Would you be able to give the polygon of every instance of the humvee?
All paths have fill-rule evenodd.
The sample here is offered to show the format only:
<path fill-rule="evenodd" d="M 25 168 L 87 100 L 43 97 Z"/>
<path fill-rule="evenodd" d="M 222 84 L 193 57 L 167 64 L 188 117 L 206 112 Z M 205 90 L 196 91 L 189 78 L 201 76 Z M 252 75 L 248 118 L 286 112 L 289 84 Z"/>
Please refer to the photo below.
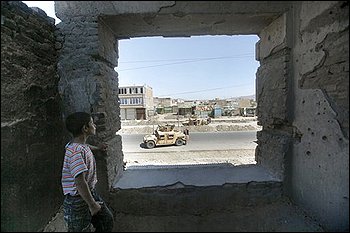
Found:
<path fill-rule="evenodd" d="M 154 148 L 155 146 L 164 145 L 174 145 L 178 146 L 185 145 L 187 142 L 187 135 L 179 131 L 175 130 L 174 129 L 175 125 L 166 125 L 164 126 L 158 125 L 157 129 L 155 130 L 153 134 L 149 134 L 144 136 L 143 141 L 146 147 L 150 149 Z"/>

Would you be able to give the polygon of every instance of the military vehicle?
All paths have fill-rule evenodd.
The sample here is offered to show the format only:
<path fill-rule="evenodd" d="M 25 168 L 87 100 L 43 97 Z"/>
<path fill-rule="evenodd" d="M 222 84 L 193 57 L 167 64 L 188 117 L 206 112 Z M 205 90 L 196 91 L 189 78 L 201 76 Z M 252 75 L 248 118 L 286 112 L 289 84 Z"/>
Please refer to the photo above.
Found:
<path fill-rule="evenodd" d="M 174 130 L 175 125 L 163 125 L 165 126 L 158 125 L 157 129 L 155 130 L 153 134 L 149 134 L 144 136 L 143 141 L 144 145 L 148 148 L 151 149 L 157 146 L 164 145 L 175 145 L 177 146 L 186 145 L 188 136 L 184 134 L 184 133 L 177 130 Z"/>

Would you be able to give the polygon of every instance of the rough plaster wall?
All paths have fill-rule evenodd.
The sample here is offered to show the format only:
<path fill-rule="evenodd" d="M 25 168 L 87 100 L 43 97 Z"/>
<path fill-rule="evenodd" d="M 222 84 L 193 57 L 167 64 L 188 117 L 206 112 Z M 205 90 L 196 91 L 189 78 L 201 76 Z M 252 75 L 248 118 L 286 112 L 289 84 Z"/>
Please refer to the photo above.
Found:
<path fill-rule="evenodd" d="M 279 177 L 283 178 L 284 169 L 283 164 L 290 143 L 293 135 L 297 134 L 299 144 L 294 145 L 293 170 L 294 190 L 299 196 L 299 202 L 301 205 L 309 203 L 306 207 L 315 212 L 318 217 L 332 216 L 328 213 L 333 210 L 328 206 L 317 209 L 320 205 L 321 201 L 316 200 L 309 201 L 322 191 L 323 196 L 328 195 L 330 201 L 339 200 L 343 197 L 337 199 L 336 194 L 339 194 L 338 190 L 334 191 L 330 181 L 324 188 L 316 188 L 323 186 L 318 178 L 326 174 L 328 179 L 339 182 L 344 180 L 348 183 L 348 170 L 347 163 L 341 165 L 337 164 L 343 159 L 338 159 L 331 171 L 339 174 L 344 179 L 336 179 L 331 172 L 325 173 L 320 172 L 312 178 L 315 169 L 319 169 L 315 165 L 320 157 L 312 160 L 311 162 L 304 159 L 298 158 L 309 144 L 316 152 L 325 153 L 321 149 L 317 148 L 318 144 L 316 140 L 311 139 L 305 142 L 305 135 L 309 130 L 311 135 L 316 135 L 310 130 L 314 128 L 323 132 L 339 132 L 346 133 L 346 121 L 341 118 L 337 119 L 337 122 L 345 122 L 334 128 L 330 125 L 325 129 L 320 128 L 322 121 L 317 120 L 314 122 L 314 115 L 312 115 L 310 109 L 315 109 L 316 104 L 311 104 L 304 108 L 300 108 L 302 101 L 302 96 L 312 99 L 313 101 L 321 99 L 319 106 L 324 100 L 316 93 L 320 90 L 303 90 L 309 94 L 304 94 L 301 89 L 296 88 L 295 95 L 295 105 L 297 105 L 295 112 L 296 120 L 291 127 L 291 120 L 289 112 L 294 101 L 290 97 L 290 84 L 293 73 L 300 77 L 294 79 L 293 86 L 297 87 L 300 78 L 302 74 L 306 74 L 301 82 L 307 88 L 315 86 L 315 82 L 310 81 L 313 76 L 312 69 L 307 69 L 306 73 L 300 71 L 309 66 L 313 67 L 312 62 L 320 57 L 307 50 L 313 47 L 314 40 L 309 38 L 309 42 L 305 43 L 305 46 L 299 46 L 293 51 L 296 55 L 304 53 L 304 55 L 296 59 L 294 55 L 293 63 L 299 63 L 295 72 L 289 72 L 290 47 L 287 46 L 284 36 L 287 29 L 285 28 L 286 22 L 285 16 L 281 16 L 281 18 L 275 21 L 261 32 L 261 42 L 257 47 L 259 56 L 258 59 L 262 64 L 257 74 L 257 94 L 260 107 L 258 110 L 260 124 L 264 127 L 258 139 L 261 142 L 258 146 L 257 160 L 259 164 L 275 171 Z M 68 23 L 76 14 L 81 15 L 85 14 L 91 16 L 102 12 L 97 9 L 99 5 L 88 4 L 83 8 L 76 7 L 75 2 L 57 2 L 59 17 Z M 329 2 L 317 4 L 311 2 L 305 4 L 311 4 L 310 9 L 305 10 L 305 16 L 298 15 L 291 21 L 298 22 L 301 17 L 306 25 L 317 24 L 321 22 L 326 25 L 333 20 L 332 18 L 324 20 L 319 19 L 312 21 L 311 19 L 315 18 L 325 9 L 335 3 Z M 345 149 L 349 142 L 342 138 L 337 148 L 329 148 L 335 156 L 342 156 L 348 159 L 348 150 Z M 143 7 L 136 5 L 124 7 L 119 14 L 141 12 L 145 13 Z M 334 103 L 340 103 L 342 98 L 345 106 L 346 102 L 343 97 L 335 97 L 336 101 L 331 103 L 328 97 L 332 95 L 328 94 L 326 100 L 332 108 L 343 106 Z M 110 8 L 102 7 L 113 15 L 118 14 L 119 5 L 118 10 L 112 8 L 116 6 L 109 3 Z M 328 30 L 319 30 L 310 33 L 316 38 L 322 36 L 316 33 L 322 33 Z M 307 190 L 302 186 L 312 184 L 306 196 L 300 189 Z M 336 186 L 341 190 L 345 190 L 347 186 L 342 183 Z M 330 85 L 324 85 L 323 94 L 326 89 L 330 93 Z M 344 89 L 339 96 L 348 95 L 348 90 Z M 313 125 L 313 128 L 307 127 L 301 123 L 306 119 L 305 124 Z M 156 8 L 147 11 L 152 13 L 160 6 L 156 4 Z M 322 135 L 323 140 L 329 139 L 328 135 Z M 164 8 L 160 11 L 165 12 L 171 8 Z M 326 39 L 324 45 L 328 46 L 329 43 Z M 302 66 L 300 64 L 301 59 L 305 60 Z M 344 32 L 344 41 L 348 41 Z M 337 125 L 335 121 L 326 122 L 331 123 Z M 268 145 L 279 145 L 274 148 Z M 340 217 L 348 216 L 348 212 Z M 342 19 L 348 20 L 348 15 Z M 332 41 L 331 37 L 328 37 L 328 41 Z M 349 197 L 345 196 L 345 203 Z M 341 115 L 340 111 L 334 113 Z M 306 23 L 308 18 L 311 23 Z M 293 32 L 298 37 L 299 33 Z M 248 15 L 253 13 L 249 10 Z M 335 24 L 331 27 L 337 28 Z M 321 198 L 323 202 L 327 199 Z M 66 69 L 70 72 L 73 69 Z M 265 51 L 260 49 L 265 47 Z M 276 104 L 276 100 L 281 101 Z M 348 202 L 344 204 L 348 207 Z M 271 154 L 276 156 L 269 157 Z M 247 27 L 244 24 L 242 28 Z M 333 97 L 337 92 L 335 90 Z M 309 151 L 309 155 L 313 152 Z"/>
<path fill-rule="evenodd" d="M 1 28 L 1 231 L 39 231 L 57 211 L 62 201 L 62 194 L 60 180 L 63 158 L 64 136 L 60 105 L 61 101 L 57 91 L 58 76 L 56 72 L 57 54 L 55 50 L 54 19 L 50 18 L 40 9 L 31 9 L 21 2 L 7 2 L 1 1 L 1 8 L 2 23 Z"/>
<path fill-rule="evenodd" d="M 123 190 L 115 189 L 112 194 L 113 199 L 112 204 L 118 208 L 118 212 L 125 214 L 140 215 L 187 215 L 199 215 L 210 212 L 224 212 L 245 206 L 256 206 L 262 204 L 271 203 L 281 198 L 282 192 L 282 183 L 274 181 L 258 182 L 253 181 L 246 183 L 225 183 L 224 185 L 200 187 L 200 186 L 185 185 L 180 182 L 164 187 L 152 187 L 137 189 L 127 189 Z M 236 200 L 230 202 L 226 200 Z"/>
<path fill-rule="evenodd" d="M 263 130 L 257 133 L 258 144 L 255 157 L 258 164 L 268 169 L 280 179 L 284 180 L 284 171 L 285 159 L 289 146 L 291 138 L 291 131 L 288 126 L 290 121 L 287 109 L 289 98 L 288 100 L 289 58 L 290 50 L 287 46 L 286 33 L 286 13 L 274 21 L 267 27 L 263 29 L 259 35 L 260 39 L 256 47 L 257 58 L 260 62 L 260 66 L 256 74 L 256 82 L 257 108 L 258 124 L 263 126 Z"/>
<path fill-rule="evenodd" d="M 58 70 L 60 78 L 59 85 L 59 90 L 63 100 L 64 114 L 65 118 L 69 114 L 76 111 L 85 111 L 91 113 L 99 98 L 98 89 L 95 76 L 100 75 L 100 65 L 96 62 L 99 52 L 98 22 L 96 18 L 76 17 L 66 22 L 62 22 L 57 25 L 59 30 L 58 39 L 61 43 L 58 66 Z"/>
<path fill-rule="evenodd" d="M 100 65 L 101 75 L 97 76 L 97 81 L 101 84 L 100 93 L 100 99 L 97 104 L 96 111 L 105 113 L 103 119 L 96 121 L 99 129 L 98 133 L 98 137 L 109 144 L 108 156 L 99 163 L 100 171 L 104 169 L 104 173 L 99 173 L 100 186 L 107 187 L 112 187 L 113 184 L 116 178 L 120 176 L 123 170 L 123 157 L 121 136 L 115 134 L 120 128 L 120 113 L 118 93 L 118 75 L 114 69 L 117 65 L 118 55 L 118 42 L 110 28 L 99 18 L 99 39 L 100 43 L 98 60 Z M 108 197 L 107 189 L 104 189 L 104 193 L 105 197 Z M 103 178 L 107 183 L 106 185 L 101 185 Z"/>
<path fill-rule="evenodd" d="M 63 113 L 65 117 L 69 114 L 76 111 L 83 111 L 91 113 L 97 126 L 97 135 L 88 139 L 90 143 L 95 144 L 102 141 L 109 145 L 107 156 L 97 160 L 98 164 L 98 189 L 106 196 L 116 176 L 122 172 L 123 162 L 123 157 L 121 147 L 121 137 L 115 133 L 120 129 L 118 94 L 118 82 L 117 73 L 113 70 L 117 63 L 117 41 L 109 28 L 101 21 L 96 17 L 77 16 L 69 19 L 64 18 L 58 26 L 59 30 L 58 34 L 58 38 L 60 50 L 60 59 L 58 63 L 58 69 L 60 76 L 59 88 L 63 101 Z"/>
<path fill-rule="evenodd" d="M 349 25 L 349 15 L 348 2 L 319 2 L 315 4 L 308 2 L 302 2 L 300 9 L 294 15 L 296 25 L 295 38 L 294 66 L 296 71 L 294 79 L 295 93 L 295 119 L 293 124 L 300 131 L 301 139 L 299 143 L 294 144 L 293 153 L 292 175 L 293 197 L 299 205 L 304 207 L 314 216 L 330 231 L 349 231 L 349 146 L 348 137 L 349 129 L 348 125 L 349 107 L 349 49 L 348 45 Z"/>
<path fill-rule="evenodd" d="M 166 7 L 174 5 L 175 1 L 119 1 L 85 1 L 84 4 L 79 7 L 76 6 L 81 4 L 81 2 L 69 1 L 55 1 L 55 8 L 58 16 L 61 20 L 65 20 L 79 15 L 91 16 L 102 15 L 115 15 L 119 14 L 140 13 L 155 13 L 159 11 L 161 7 Z"/>
<path fill-rule="evenodd" d="M 116 211 L 116 217 L 114 231 L 161 231 L 165 232 L 192 231 L 199 231 L 206 229 L 205 231 L 232 231 L 233 228 L 239 231 L 246 230 L 250 226 L 254 226 L 252 231 L 264 229 L 260 224 L 258 227 L 255 217 L 256 210 L 264 205 L 273 203 L 281 199 L 282 187 L 282 182 L 271 182 L 227 183 L 221 186 L 211 186 L 203 187 L 188 185 L 184 185 L 180 182 L 164 187 L 153 187 L 137 189 L 127 189 L 123 190 L 115 189 L 112 194 L 112 201 L 111 206 L 115 207 Z M 221 219 L 225 219 L 220 226 L 216 220 L 206 216 L 212 214 L 219 214 Z M 240 217 L 229 215 L 236 212 L 239 216 L 245 216 L 242 222 Z M 158 221 L 149 221 L 153 218 L 157 218 Z M 234 228 L 230 227 L 230 223 L 233 223 Z"/>
<path fill-rule="evenodd" d="M 76 15 L 101 15 L 119 38 L 125 38 L 145 36 L 174 36 L 212 35 L 230 35 L 255 34 L 272 21 L 282 12 L 289 8 L 290 2 L 286 1 L 263 2 L 255 1 L 149 1 L 145 2 L 141 1 L 112 1 L 96 2 L 88 1 L 83 4 L 79 1 L 56 1 L 57 14 L 60 19 L 69 18 Z"/>
<path fill-rule="evenodd" d="M 78 2 L 57 1 L 55 4 L 57 15 L 62 21 L 58 26 L 60 29 L 60 34 L 57 39 L 61 50 L 58 68 L 60 76 L 60 80 L 59 89 L 63 99 L 64 110 L 63 112 L 65 116 L 71 112 L 80 110 L 90 112 L 96 115 L 103 115 L 103 118 L 98 126 L 101 130 L 97 136 L 103 139 L 111 139 L 115 132 L 120 129 L 119 106 L 116 91 L 112 88 L 117 88 L 117 78 L 116 73 L 111 69 L 116 66 L 117 52 L 117 45 L 113 33 L 117 34 L 118 30 L 113 31 L 110 27 L 113 24 L 109 24 L 104 21 L 106 17 L 102 16 L 115 15 L 157 13 L 164 10 L 167 15 L 166 10 L 174 6 L 176 2 L 170 1 L 157 1 L 144 3 L 140 1 L 132 2 L 90 2 L 82 4 Z M 111 156 L 116 156 L 117 176 L 121 175 L 122 169 L 122 150 L 114 150 L 121 147 L 120 136 L 118 142 L 112 150 L 117 153 Z M 254 4 L 246 5 L 242 4 L 239 11 L 246 12 L 254 11 Z M 264 22 L 272 17 L 275 17 L 276 13 L 270 14 L 260 14 L 255 18 L 262 17 Z M 200 11 L 211 12 L 213 7 L 204 8 L 200 7 Z M 224 9 L 223 4 L 214 10 L 220 12 Z M 108 176 L 105 180 L 104 183 L 110 182 L 112 176 Z M 169 24 L 166 20 L 165 24 L 173 28 L 174 24 Z M 237 8 L 230 6 L 230 11 L 234 11 Z M 178 4 L 182 10 L 191 8 L 182 8 L 184 5 Z M 276 3 L 277 11 L 280 9 L 280 5 Z M 178 9 L 173 9 L 175 15 Z M 189 26 L 185 25 L 182 29 L 183 30 Z M 120 24 L 117 20 L 114 24 Z M 217 6 L 213 1 L 211 4 Z M 107 171 L 112 170 L 108 167 Z M 230 27 L 226 30 L 232 30 Z M 109 162 L 107 166 L 111 166 Z"/>

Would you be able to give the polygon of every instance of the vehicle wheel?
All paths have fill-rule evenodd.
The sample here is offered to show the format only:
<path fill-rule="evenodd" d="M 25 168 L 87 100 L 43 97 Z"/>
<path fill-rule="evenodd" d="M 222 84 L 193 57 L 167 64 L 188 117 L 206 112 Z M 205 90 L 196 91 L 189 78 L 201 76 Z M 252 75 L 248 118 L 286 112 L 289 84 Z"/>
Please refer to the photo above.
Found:
<path fill-rule="evenodd" d="M 155 147 L 155 142 L 153 141 L 149 141 L 146 143 L 146 147 L 149 149 L 151 149 Z"/>
<path fill-rule="evenodd" d="M 177 139 L 175 142 L 176 147 L 177 146 L 180 146 L 184 144 L 183 140 L 181 139 Z"/>

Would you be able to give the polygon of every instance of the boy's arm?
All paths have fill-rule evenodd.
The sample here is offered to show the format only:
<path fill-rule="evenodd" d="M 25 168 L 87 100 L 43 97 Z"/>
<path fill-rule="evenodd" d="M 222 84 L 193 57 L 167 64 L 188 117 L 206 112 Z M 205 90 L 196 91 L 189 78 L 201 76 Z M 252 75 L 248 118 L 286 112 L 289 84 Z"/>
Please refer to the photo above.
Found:
<path fill-rule="evenodd" d="M 99 150 L 97 146 L 95 146 L 88 144 L 89 148 L 93 151 Z"/>
<path fill-rule="evenodd" d="M 107 149 L 108 145 L 104 143 L 100 143 L 100 144 L 97 145 L 99 146 L 95 146 L 88 144 L 88 145 L 92 151 L 100 150 L 103 151 L 107 151 Z"/>
<path fill-rule="evenodd" d="M 84 201 L 88 204 L 90 212 L 92 216 L 96 214 L 101 208 L 101 207 L 94 199 L 92 195 L 84 177 L 85 177 L 85 172 L 78 174 L 75 178 L 75 182 L 80 196 L 84 199 Z"/>

